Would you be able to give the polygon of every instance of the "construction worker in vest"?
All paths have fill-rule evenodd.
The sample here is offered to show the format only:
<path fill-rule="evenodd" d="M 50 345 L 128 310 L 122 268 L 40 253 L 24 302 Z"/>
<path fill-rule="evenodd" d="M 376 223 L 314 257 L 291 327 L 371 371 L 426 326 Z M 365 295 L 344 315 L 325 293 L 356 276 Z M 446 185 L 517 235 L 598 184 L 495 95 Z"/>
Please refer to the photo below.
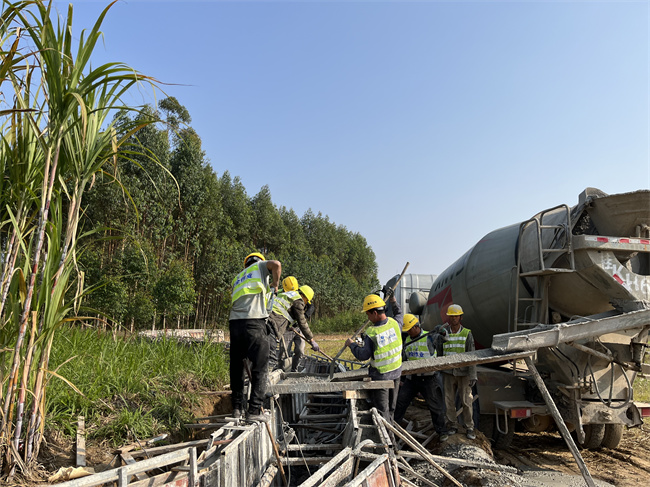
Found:
<path fill-rule="evenodd" d="M 230 341 L 230 379 L 233 407 L 233 416 L 237 418 L 241 417 L 244 404 L 244 359 L 248 358 L 252 362 L 251 375 L 251 392 L 246 416 L 246 420 L 267 422 L 270 418 L 261 411 L 266 389 L 268 370 L 269 341 L 267 323 L 271 301 L 278 288 L 281 274 L 281 263 L 277 261 L 266 261 L 261 253 L 251 253 L 244 260 L 244 269 L 232 280 L 232 306 L 229 319 Z"/>
<path fill-rule="evenodd" d="M 455 401 L 457 393 L 461 398 L 463 420 L 467 438 L 472 440 L 476 438 L 474 428 L 472 409 L 473 405 L 472 388 L 477 382 L 476 365 L 443 370 L 444 393 L 446 410 L 446 430 L 441 437 L 441 441 L 446 441 L 450 435 L 456 434 L 458 430 Z M 446 313 L 448 320 L 442 327 L 443 340 L 438 348 L 438 354 L 446 356 L 475 350 L 474 340 L 471 331 L 461 324 L 463 312 L 462 307 L 457 304 L 452 304 L 448 308 Z"/>
<path fill-rule="evenodd" d="M 270 358 L 270 365 L 276 366 L 280 362 L 284 362 L 284 357 L 288 357 L 292 342 L 295 344 L 294 353 L 292 361 L 292 371 L 296 372 L 301 358 L 304 354 L 305 344 L 303 339 L 293 331 L 297 324 L 300 333 L 308 340 L 313 350 L 317 352 L 321 349 L 315 340 L 305 316 L 305 310 L 313 300 L 314 292 L 311 287 L 304 285 L 299 287 L 297 279 L 292 275 L 283 280 L 283 292 L 278 294 L 274 302 L 270 320 L 281 346 L 281 352 L 277 354 L 277 348 L 273 346 L 276 339 L 270 336 L 273 355 Z"/>
<path fill-rule="evenodd" d="M 392 318 L 386 316 L 386 302 L 377 294 L 371 294 L 365 297 L 363 303 L 363 310 L 372 324 L 367 330 L 362 339 L 363 344 L 359 345 L 349 337 L 345 345 L 350 347 L 352 354 L 359 360 L 370 360 L 369 376 L 373 380 L 394 380 L 394 389 L 374 389 L 369 391 L 372 404 L 385 419 L 392 422 L 395 410 L 401 373 L 402 355 L 402 339 L 401 335 L 402 319 L 402 312 L 389 287 L 383 289 L 388 289 L 388 295 L 394 314 Z"/>
<path fill-rule="evenodd" d="M 430 412 L 432 422 L 437 433 L 441 435 L 445 425 L 443 392 L 441 377 L 438 372 L 428 372 L 424 373 L 402 376 L 397 401 L 395 413 L 395 422 L 399 423 L 403 418 L 408 407 L 417 394 L 421 393 Z M 402 331 L 408 335 L 408 340 L 404 345 L 402 353 L 403 361 L 419 360 L 437 356 L 435 337 L 440 335 L 430 334 L 422 329 L 416 316 L 407 313 L 403 319 Z"/>

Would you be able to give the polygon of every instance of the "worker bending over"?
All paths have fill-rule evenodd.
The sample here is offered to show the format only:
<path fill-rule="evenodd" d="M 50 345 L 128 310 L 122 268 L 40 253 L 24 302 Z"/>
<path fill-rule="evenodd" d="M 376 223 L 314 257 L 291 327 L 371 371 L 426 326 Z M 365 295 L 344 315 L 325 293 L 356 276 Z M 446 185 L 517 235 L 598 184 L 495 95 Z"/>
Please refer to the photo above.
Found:
<path fill-rule="evenodd" d="M 230 341 L 230 378 L 233 406 L 233 416 L 237 418 L 241 417 L 244 404 L 244 359 L 248 358 L 252 363 L 250 387 L 251 391 L 246 418 L 250 421 L 259 421 L 268 422 L 269 417 L 261 413 L 265 392 L 268 373 L 269 343 L 267 324 L 269 300 L 278 287 L 281 274 L 281 263 L 277 261 L 266 261 L 261 253 L 251 253 L 244 260 L 244 270 L 233 279 L 232 304 L 229 319 Z"/>
<path fill-rule="evenodd" d="M 297 279 L 292 275 L 283 280 L 283 292 L 278 294 L 274 301 L 270 319 L 275 335 L 269 337 L 271 350 L 269 364 L 271 369 L 284 362 L 284 357 L 288 357 L 292 342 L 294 346 L 294 353 L 292 361 L 292 372 L 297 371 L 300 360 L 304 354 L 305 346 L 304 340 L 295 332 L 293 327 L 298 326 L 300 332 L 309 342 L 313 350 L 317 352 L 321 349 L 314 338 L 306 318 L 306 312 L 309 308 L 313 299 L 314 293 L 313 289 L 307 285 L 299 286 Z M 276 345 L 279 339 L 280 345 L 280 352 Z"/>
<path fill-rule="evenodd" d="M 395 422 L 399 423 L 403 418 L 408 407 L 417 394 L 421 393 L 430 412 L 432 422 L 438 435 L 442 435 L 444 427 L 444 405 L 441 376 L 438 371 L 403 376 L 400 384 L 395 413 Z M 406 361 L 420 360 L 437 356 L 436 339 L 441 339 L 441 335 L 434 333 L 430 334 L 422 329 L 417 318 L 411 314 L 404 315 L 402 331 L 408 334 L 408 342 L 403 345 L 402 359 Z"/>
<path fill-rule="evenodd" d="M 455 402 L 457 392 L 461 399 L 463 420 L 467 438 L 476 439 L 472 414 L 472 388 L 476 383 L 477 378 L 475 365 L 443 370 L 444 393 L 447 419 L 446 430 L 441 437 L 441 441 L 446 441 L 450 435 L 456 434 L 458 427 Z M 447 313 L 448 321 L 442 326 L 443 339 L 437 353 L 447 356 L 476 350 L 474 340 L 470 329 L 466 328 L 461 324 L 463 312 L 461 305 L 453 304 L 448 307 Z"/>
<path fill-rule="evenodd" d="M 399 380 L 401 375 L 402 355 L 402 340 L 401 336 L 402 312 L 389 287 L 387 293 L 394 312 L 394 318 L 386 317 L 385 302 L 378 294 L 370 294 L 364 298 L 363 309 L 372 324 L 367 330 L 363 338 L 363 345 L 359 345 L 350 338 L 348 338 L 345 345 L 350 347 L 352 354 L 359 360 L 370 360 L 369 376 L 373 380 L 392 380 L 394 384 L 394 389 L 373 389 L 369 391 L 372 404 L 387 421 L 393 421 L 399 387 Z"/>

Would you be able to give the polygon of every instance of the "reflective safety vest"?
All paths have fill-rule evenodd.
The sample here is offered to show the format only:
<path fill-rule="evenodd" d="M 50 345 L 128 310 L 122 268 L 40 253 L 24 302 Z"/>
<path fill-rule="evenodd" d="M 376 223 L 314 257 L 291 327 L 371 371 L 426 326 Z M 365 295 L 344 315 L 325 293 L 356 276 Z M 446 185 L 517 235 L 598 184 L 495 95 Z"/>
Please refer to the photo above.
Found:
<path fill-rule="evenodd" d="M 411 343 L 404 348 L 405 354 L 408 360 L 416 360 L 434 357 L 437 357 L 437 353 L 435 349 L 433 354 L 430 353 L 429 348 L 427 344 L 427 338 L 421 338 L 426 336 L 429 332 L 422 331 L 420 336 L 415 338 L 420 338 L 420 339 L 415 342 Z"/>
<path fill-rule="evenodd" d="M 261 272 L 258 263 L 255 263 L 242 271 L 233 279 L 232 286 L 232 304 L 244 295 L 257 294 L 263 293 L 265 306 L 267 305 L 268 299 L 268 294 L 270 290 L 262 280 Z"/>
<path fill-rule="evenodd" d="M 394 319 L 389 317 L 386 324 L 379 326 L 371 326 L 368 330 L 366 334 L 373 342 L 375 346 L 373 357 L 370 362 L 373 367 L 381 374 L 387 373 L 396 370 L 401 366 L 402 362 L 401 356 L 402 348 L 401 330 L 398 322 Z"/>
<path fill-rule="evenodd" d="M 451 330 L 448 330 L 448 340 L 444 342 L 443 347 L 445 357 L 446 356 L 465 352 L 465 343 L 470 332 L 470 330 L 466 328 L 462 327 L 458 333 L 452 333 Z"/>
<path fill-rule="evenodd" d="M 287 291 L 278 294 L 275 298 L 273 304 L 273 311 L 277 314 L 281 315 L 287 319 L 292 325 L 295 321 L 290 315 L 289 311 L 294 302 L 300 299 L 302 299 L 298 291 Z"/>

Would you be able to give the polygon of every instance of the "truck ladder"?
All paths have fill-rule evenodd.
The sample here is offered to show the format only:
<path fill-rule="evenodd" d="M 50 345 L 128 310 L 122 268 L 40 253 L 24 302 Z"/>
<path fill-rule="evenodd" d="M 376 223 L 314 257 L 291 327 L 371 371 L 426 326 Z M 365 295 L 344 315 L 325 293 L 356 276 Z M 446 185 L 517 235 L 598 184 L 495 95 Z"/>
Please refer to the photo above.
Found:
<path fill-rule="evenodd" d="M 551 275 L 576 271 L 570 226 L 570 208 L 564 204 L 546 210 L 532 218 L 520 224 L 518 240 L 520 247 L 526 230 L 532 229 L 535 233 L 537 248 L 537 268 L 530 270 L 522 269 L 521 257 L 523 253 L 521 247 L 517 253 L 516 280 L 514 287 L 515 295 L 515 304 L 513 320 L 515 331 L 528 329 L 540 323 L 548 323 L 548 290 Z M 565 223 L 557 224 L 548 224 L 545 220 L 545 216 L 560 209 L 566 213 Z M 563 253 L 569 257 L 569 268 L 550 267 L 546 264 L 553 265 Z M 535 279 L 533 297 L 527 297 L 521 288 L 528 287 L 526 279 Z M 519 312 L 521 307 L 525 308 L 522 321 L 519 316 Z M 545 241 L 550 242 L 547 247 L 543 246 Z"/>

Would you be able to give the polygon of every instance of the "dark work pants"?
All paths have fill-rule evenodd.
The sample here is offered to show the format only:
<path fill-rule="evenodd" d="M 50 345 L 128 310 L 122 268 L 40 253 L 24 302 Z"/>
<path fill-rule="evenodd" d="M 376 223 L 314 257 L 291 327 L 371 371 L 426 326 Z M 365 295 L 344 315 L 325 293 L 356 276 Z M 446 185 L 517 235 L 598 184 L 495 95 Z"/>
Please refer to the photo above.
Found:
<path fill-rule="evenodd" d="M 444 399 L 440 375 L 437 373 L 431 376 L 406 376 L 400 387 L 398 395 L 394 418 L 396 423 L 399 423 L 403 418 L 409 405 L 418 393 L 422 394 L 424 398 L 431 415 L 432 422 L 435 428 L 436 432 L 440 433 L 444 428 L 445 421 L 444 408 Z"/>
<path fill-rule="evenodd" d="M 232 395 L 233 408 L 242 410 L 244 403 L 244 358 L 248 358 L 252 362 L 251 373 L 252 377 L 251 384 L 251 393 L 248 410 L 252 414 L 259 414 L 264 400 L 268 378 L 269 340 L 267 329 L 266 319 L 245 319 L 241 320 L 231 320 L 229 324 L 230 332 L 230 379 Z"/>
<path fill-rule="evenodd" d="M 400 383 L 400 377 L 394 379 L 394 389 L 373 389 L 369 390 L 369 393 L 372 404 L 382 416 L 392 424 L 394 417 Z"/>

